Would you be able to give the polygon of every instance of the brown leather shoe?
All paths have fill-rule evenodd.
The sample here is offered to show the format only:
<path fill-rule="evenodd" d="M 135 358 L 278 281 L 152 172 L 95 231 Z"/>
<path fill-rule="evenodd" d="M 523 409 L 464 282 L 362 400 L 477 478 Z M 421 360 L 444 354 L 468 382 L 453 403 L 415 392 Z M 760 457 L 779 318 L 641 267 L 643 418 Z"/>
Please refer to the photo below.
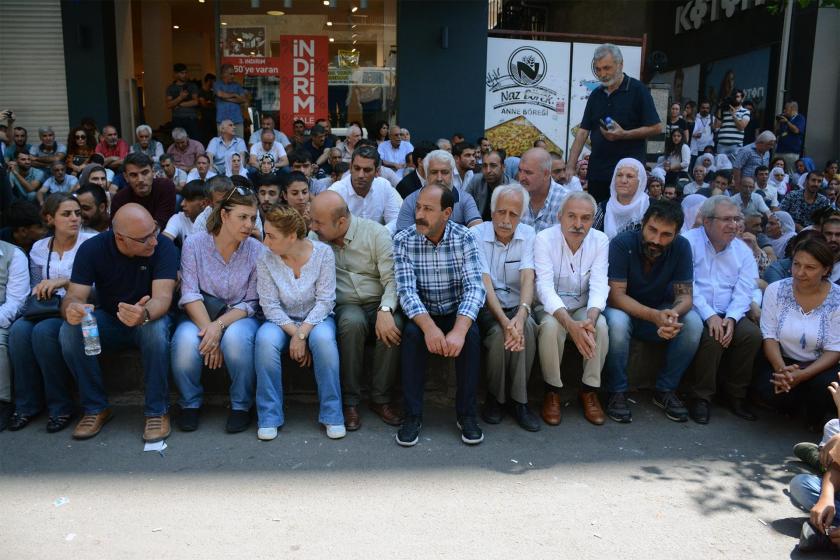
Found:
<path fill-rule="evenodd" d="M 605 421 L 605 416 L 597 395 L 596 391 L 587 391 L 583 392 L 580 392 L 579 396 L 584 409 L 584 417 L 591 423 L 595 425 L 603 425 Z"/>
<path fill-rule="evenodd" d="M 103 427 L 113 416 L 112 409 L 106 409 L 97 414 L 88 415 L 84 415 L 78 423 L 75 428 L 72 435 L 74 439 L 82 440 L 91 438 L 97 435 Z"/>
<path fill-rule="evenodd" d="M 146 417 L 143 438 L 146 443 L 153 443 L 161 441 L 165 439 L 170 435 L 171 431 L 169 416 L 167 413 L 161 416 Z"/>
<path fill-rule="evenodd" d="M 545 395 L 541 415 L 546 424 L 554 426 L 559 425 L 562 417 L 561 410 L 561 399 L 559 393 L 548 391 Z"/>
<path fill-rule="evenodd" d="M 343 409 L 344 420 L 344 424 L 347 431 L 355 431 L 359 429 L 361 425 L 360 417 L 359 415 L 357 406 L 345 406 Z"/>
<path fill-rule="evenodd" d="M 380 404 L 374 403 L 370 403 L 370 409 L 375 413 L 387 424 L 393 426 L 401 426 L 403 422 L 403 416 L 398 410 L 389 403 Z"/>

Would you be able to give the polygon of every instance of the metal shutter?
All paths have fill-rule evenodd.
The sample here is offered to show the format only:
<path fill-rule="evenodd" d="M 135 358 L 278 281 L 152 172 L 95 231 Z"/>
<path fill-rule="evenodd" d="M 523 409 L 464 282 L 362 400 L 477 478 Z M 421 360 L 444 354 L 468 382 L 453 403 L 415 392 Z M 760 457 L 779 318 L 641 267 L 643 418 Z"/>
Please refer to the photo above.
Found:
<path fill-rule="evenodd" d="M 0 23 L 2 27 L 0 34 L 0 110 L 12 109 L 16 115 L 15 125 L 24 127 L 28 130 L 29 142 L 35 145 L 38 141 L 38 127 L 49 125 L 54 128 L 57 142 L 65 144 L 69 131 L 69 122 L 61 9 L 59 0 L 0 0 Z"/>

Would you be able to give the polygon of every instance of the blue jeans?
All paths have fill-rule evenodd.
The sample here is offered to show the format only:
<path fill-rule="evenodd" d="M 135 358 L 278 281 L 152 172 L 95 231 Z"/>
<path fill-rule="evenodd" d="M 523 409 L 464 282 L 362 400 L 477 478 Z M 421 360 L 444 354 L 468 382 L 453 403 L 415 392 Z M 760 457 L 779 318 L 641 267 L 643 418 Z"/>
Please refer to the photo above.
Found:
<path fill-rule="evenodd" d="M 822 481 L 821 477 L 813 474 L 798 474 L 790 481 L 790 499 L 793 504 L 804 511 L 810 513 L 811 508 L 816 504 L 819 499 Z M 836 491 L 835 494 L 835 516 L 832 524 L 836 526 L 840 524 L 840 500 Z"/>
<path fill-rule="evenodd" d="M 422 416 L 427 361 L 429 353 L 426 345 L 424 333 L 414 321 L 407 321 L 402 337 L 401 348 L 403 390 L 407 415 Z M 456 415 L 476 417 L 476 391 L 478 382 L 481 347 L 481 338 L 478 326 L 474 321 L 466 334 L 461 352 L 455 360 L 456 378 Z M 454 327 L 457 318 L 456 314 L 442 316 L 430 316 L 436 325 L 446 334 Z"/>
<path fill-rule="evenodd" d="M 220 345 L 226 367 L 231 378 L 230 395 L 232 410 L 247 411 L 253 406 L 256 387 L 256 379 L 254 365 L 254 344 L 255 336 L 260 324 L 257 319 L 248 317 L 236 321 L 227 327 L 222 337 Z M 203 359 L 198 349 L 200 339 L 198 335 L 199 329 L 186 315 L 178 325 L 172 338 L 171 353 L 171 366 L 173 377 L 181 396 L 179 403 L 182 408 L 198 408 L 202 405 L 203 389 L 201 382 Z"/>
<path fill-rule="evenodd" d="M 607 307 L 604 312 L 608 325 L 609 333 L 609 349 L 605 365 L 604 389 L 611 393 L 625 392 L 629 389 L 626 368 L 629 361 L 631 339 L 634 337 L 651 342 L 666 342 L 655 333 L 657 329 L 654 323 L 634 318 L 619 309 Z M 684 324 L 677 336 L 667 342 L 667 347 L 665 366 L 657 375 L 655 389 L 662 392 L 676 390 L 683 375 L 693 359 L 703 332 L 703 322 L 695 310 L 691 310 L 679 319 Z"/>
<path fill-rule="evenodd" d="M 257 330 L 254 357 L 256 371 L 258 426 L 262 428 L 280 427 L 284 423 L 281 354 L 289 348 L 290 338 L 279 326 L 267 321 Z M 339 354 L 336 339 L 336 327 L 333 317 L 328 317 L 310 331 L 307 344 L 311 352 L 320 405 L 319 422 L 325 425 L 344 425 L 339 374 Z"/>
<path fill-rule="evenodd" d="M 72 376 L 64 360 L 59 342 L 59 332 L 64 320 L 60 318 L 49 318 L 36 323 L 20 317 L 11 327 L 9 337 L 9 345 L 15 350 L 10 353 L 14 375 L 15 405 L 17 414 L 28 416 L 35 416 L 44 408 L 45 401 L 51 417 L 71 415 L 74 409 L 74 403 L 72 395 Z"/>
<path fill-rule="evenodd" d="M 114 315 L 97 308 L 93 313 L 97 321 L 101 345 L 103 352 L 139 347 L 144 373 L 145 399 L 144 414 L 148 416 L 160 416 L 167 413 L 170 337 L 171 318 L 167 314 L 147 324 L 135 327 L 127 327 Z M 60 328 L 59 339 L 64 360 L 78 382 L 81 403 L 85 414 L 98 414 L 109 407 L 98 357 L 85 355 L 81 326 L 64 322 Z"/>

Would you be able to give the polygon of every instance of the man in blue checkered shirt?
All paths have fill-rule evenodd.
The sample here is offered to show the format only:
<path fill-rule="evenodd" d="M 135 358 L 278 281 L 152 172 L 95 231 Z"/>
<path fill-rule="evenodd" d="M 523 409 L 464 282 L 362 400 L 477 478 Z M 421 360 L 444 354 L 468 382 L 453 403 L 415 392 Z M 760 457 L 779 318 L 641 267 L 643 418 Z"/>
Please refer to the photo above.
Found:
<path fill-rule="evenodd" d="M 464 443 L 475 445 L 483 441 L 483 434 L 476 420 L 476 390 L 479 374 L 481 338 L 475 320 L 485 300 L 478 249 L 473 234 L 465 227 L 449 220 L 455 201 L 451 190 L 437 182 L 430 182 L 420 192 L 415 205 L 415 225 L 400 232 L 394 238 L 395 275 L 400 303 L 404 313 L 411 321 L 406 324 L 401 343 L 402 376 L 406 418 L 395 439 L 401 446 L 412 446 L 417 443 L 422 425 L 422 409 L 427 357 L 431 353 L 455 359 L 457 380 L 456 407 L 457 421 Z"/>

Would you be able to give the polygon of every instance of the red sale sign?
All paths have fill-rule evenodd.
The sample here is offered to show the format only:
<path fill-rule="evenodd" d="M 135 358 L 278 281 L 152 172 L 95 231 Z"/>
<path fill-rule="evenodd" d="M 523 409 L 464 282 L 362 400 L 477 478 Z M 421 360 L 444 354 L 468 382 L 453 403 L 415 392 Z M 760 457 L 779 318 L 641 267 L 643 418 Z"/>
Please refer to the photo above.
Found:
<path fill-rule="evenodd" d="M 293 133 L 293 122 L 298 119 L 303 120 L 307 127 L 312 127 L 317 119 L 328 117 L 328 76 L 329 44 L 327 36 L 303 36 L 287 35 L 280 37 L 280 129 L 291 137 Z"/>
<path fill-rule="evenodd" d="M 280 58 L 250 57 L 239 57 L 226 57 L 222 58 L 222 64 L 229 64 L 233 66 L 234 74 L 240 76 L 280 76 Z"/>

